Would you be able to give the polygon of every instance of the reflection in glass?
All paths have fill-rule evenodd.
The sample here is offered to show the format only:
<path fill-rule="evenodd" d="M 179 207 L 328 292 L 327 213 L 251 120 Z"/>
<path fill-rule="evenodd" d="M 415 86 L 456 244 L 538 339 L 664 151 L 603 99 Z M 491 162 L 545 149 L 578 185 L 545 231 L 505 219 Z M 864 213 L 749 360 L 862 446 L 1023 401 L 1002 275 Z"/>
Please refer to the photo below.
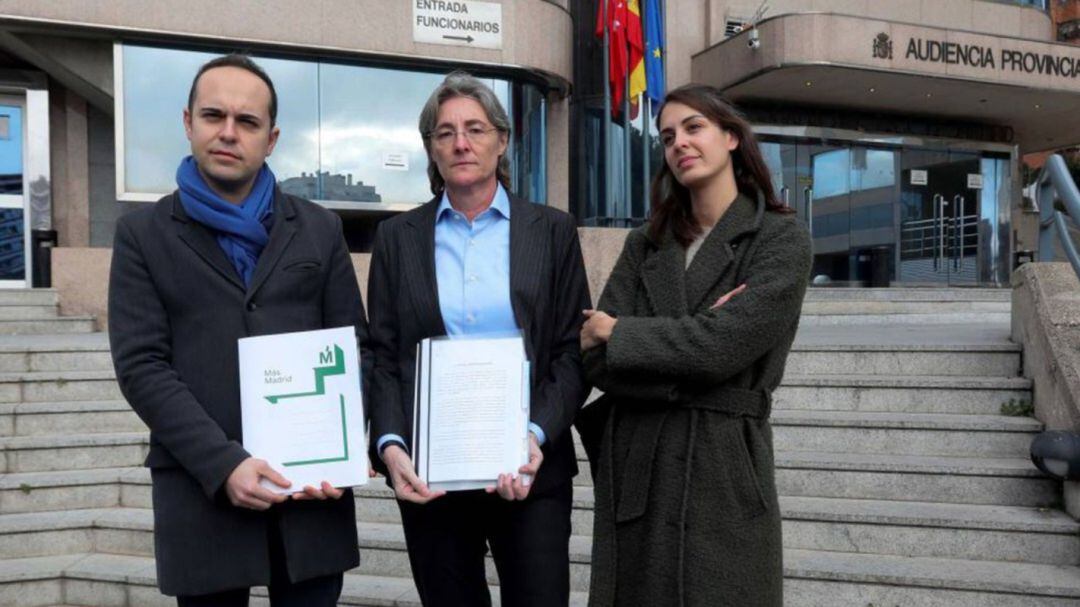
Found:
<path fill-rule="evenodd" d="M 22 107 L 9 105 L 0 105 L 0 194 L 20 195 L 23 191 L 23 162 Z"/>
<path fill-rule="evenodd" d="M 279 98 L 278 124 L 282 134 L 268 162 L 286 192 L 314 200 L 356 202 L 421 203 L 432 197 L 426 172 L 428 162 L 417 126 L 420 109 L 445 74 L 316 62 L 255 57 L 274 82 Z M 123 50 L 124 90 L 124 187 L 126 192 L 164 194 L 175 189 L 175 169 L 180 159 L 190 153 L 181 121 L 191 79 L 201 65 L 217 54 L 182 50 L 124 45 Z M 482 79 L 495 93 L 510 115 L 514 132 L 508 149 L 514 193 L 537 202 L 546 202 L 546 132 L 544 96 L 538 88 L 501 79 Z"/>
<path fill-rule="evenodd" d="M 370 201 L 423 202 L 431 197 L 427 172 L 427 159 L 417 125 L 418 118 L 424 103 L 442 79 L 442 75 L 323 63 L 319 67 L 319 89 L 321 121 L 321 166 L 325 192 L 310 197 L 322 199 Z M 371 94 L 375 91 L 393 91 L 393 94 Z"/>
<path fill-rule="evenodd" d="M 610 124 L 610 159 L 605 159 L 604 122 L 606 117 L 599 101 L 591 101 L 583 106 L 582 125 L 584 133 L 578 140 L 579 151 L 588 169 L 578 173 L 577 195 L 581 201 L 578 212 L 585 225 L 609 227 L 630 227 L 642 224 L 649 214 L 649 183 L 664 163 L 663 151 L 654 120 L 642 110 L 629 123 L 629 152 L 622 114 Z M 610 182 L 612 203 L 609 208 L 605 188 L 606 160 L 611 161 Z M 644 129 L 648 127 L 648 167 L 645 162 L 645 142 Z M 626 156 L 630 156 L 629 176 L 626 169 Z"/>
<path fill-rule="evenodd" d="M 318 66 L 312 63 L 276 59 L 258 58 L 258 64 L 263 67 L 274 83 L 278 98 L 277 125 L 280 129 L 279 139 L 267 162 L 285 192 L 296 195 L 311 198 L 302 188 L 295 187 L 295 180 L 318 170 L 319 166 L 319 143 Z"/>
<path fill-rule="evenodd" d="M 812 172 L 814 192 L 817 198 L 824 198 L 849 193 L 848 172 L 850 152 L 847 148 L 815 153 L 812 158 L 813 171 Z"/>
<path fill-rule="evenodd" d="M 0 208 L 0 280 L 25 280 L 25 240 L 23 208 Z"/>
<path fill-rule="evenodd" d="M 167 193 L 175 189 L 175 174 L 179 161 L 191 152 L 184 132 L 182 116 L 192 78 L 202 64 L 214 57 L 214 54 L 147 47 L 125 46 L 123 50 L 124 140 L 124 189 L 129 192 Z"/>

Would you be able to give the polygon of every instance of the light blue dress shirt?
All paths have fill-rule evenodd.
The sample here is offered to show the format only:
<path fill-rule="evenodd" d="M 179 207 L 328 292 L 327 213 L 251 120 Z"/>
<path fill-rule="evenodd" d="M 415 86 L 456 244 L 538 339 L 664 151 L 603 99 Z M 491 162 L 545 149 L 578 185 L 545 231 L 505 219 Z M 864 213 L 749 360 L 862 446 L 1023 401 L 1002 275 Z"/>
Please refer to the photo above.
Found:
<path fill-rule="evenodd" d="M 510 200 L 500 183 L 491 205 L 469 222 L 464 214 L 452 208 L 445 190 L 436 213 L 435 234 L 435 266 L 440 309 L 447 335 L 452 336 L 518 332 L 510 297 Z M 386 434 L 379 438 L 376 448 L 380 454 L 386 442 L 395 441 L 405 444 L 404 438 L 394 434 Z M 538 425 L 530 422 L 529 427 L 542 446 L 547 437 Z"/>

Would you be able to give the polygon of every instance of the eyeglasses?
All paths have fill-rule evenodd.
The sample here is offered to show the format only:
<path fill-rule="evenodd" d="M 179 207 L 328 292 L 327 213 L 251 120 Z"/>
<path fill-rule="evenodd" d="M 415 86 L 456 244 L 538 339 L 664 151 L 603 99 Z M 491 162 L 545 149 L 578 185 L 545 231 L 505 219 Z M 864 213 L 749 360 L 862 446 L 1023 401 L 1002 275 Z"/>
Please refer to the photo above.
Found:
<path fill-rule="evenodd" d="M 488 134 L 494 131 L 498 131 L 497 127 L 486 127 L 478 125 L 473 125 L 460 132 L 451 128 L 441 128 L 434 131 L 429 134 L 430 139 L 439 147 L 449 147 L 453 145 L 456 140 L 459 133 L 463 133 L 470 142 L 475 144 L 484 141 Z"/>

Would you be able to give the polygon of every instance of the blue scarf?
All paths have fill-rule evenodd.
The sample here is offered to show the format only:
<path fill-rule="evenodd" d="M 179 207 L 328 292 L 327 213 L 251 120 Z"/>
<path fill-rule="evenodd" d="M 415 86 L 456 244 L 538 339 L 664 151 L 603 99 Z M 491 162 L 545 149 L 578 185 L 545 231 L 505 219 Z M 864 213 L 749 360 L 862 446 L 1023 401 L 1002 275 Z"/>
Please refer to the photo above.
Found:
<path fill-rule="evenodd" d="M 180 164 L 176 176 L 181 204 L 189 217 L 213 230 L 222 249 L 242 279 L 245 286 L 249 285 L 259 256 L 269 240 L 268 230 L 262 222 L 271 214 L 276 177 L 265 163 L 260 170 L 250 193 L 240 205 L 230 203 L 211 190 L 202 177 L 192 156 L 187 156 Z"/>

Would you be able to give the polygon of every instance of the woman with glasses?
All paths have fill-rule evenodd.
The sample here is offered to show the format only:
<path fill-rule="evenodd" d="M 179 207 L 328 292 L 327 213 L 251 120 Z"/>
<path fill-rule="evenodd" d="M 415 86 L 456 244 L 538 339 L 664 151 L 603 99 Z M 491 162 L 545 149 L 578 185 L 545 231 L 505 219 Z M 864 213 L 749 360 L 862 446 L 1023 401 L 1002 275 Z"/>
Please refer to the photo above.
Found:
<path fill-rule="evenodd" d="M 669 92 L 656 119 L 666 160 L 652 184 L 650 223 L 630 233 L 595 311 L 590 311 L 580 337 L 588 377 L 606 396 L 582 410 L 579 428 L 596 474 L 594 534 L 590 606 L 687 605 L 781 607 L 783 578 L 780 516 L 774 479 L 770 415 L 771 393 L 779 383 L 797 327 L 811 264 L 810 235 L 776 196 L 750 125 L 710 87 L 691 84 Z"/>
<path fill-rule="evenodd" d="M 429 159 L 428 173 L 434 198 L 428 204 L 382 222 L 375 236 L 368 290 L 374 369 L 370 388 L 372 460 L 386 476 L 398 500 L 414 579 L 424 606 L 491 605 L 483 561 L 489 547 L 497 569 L 502 605 L 567 605 L 569 598 L 569 546 L 572 478 L 578 471 L 569 428 L 586 395 L 578 341 L 582 310 L 591 306 L 574 218 L 563 212 L 519 199 L 509 192 L 509 164 L 506 158 L 510 121 L 493 92 L 477 79 L 459 72 L 450 74 L 435 90 L 420 114 L 419 127 Z M 416 475 L 410 456 L 416 345 L 431 336 L 500 333 L 521 331 L 532 368 L 528 464 L 482 491 L 432 492 Z"/>

